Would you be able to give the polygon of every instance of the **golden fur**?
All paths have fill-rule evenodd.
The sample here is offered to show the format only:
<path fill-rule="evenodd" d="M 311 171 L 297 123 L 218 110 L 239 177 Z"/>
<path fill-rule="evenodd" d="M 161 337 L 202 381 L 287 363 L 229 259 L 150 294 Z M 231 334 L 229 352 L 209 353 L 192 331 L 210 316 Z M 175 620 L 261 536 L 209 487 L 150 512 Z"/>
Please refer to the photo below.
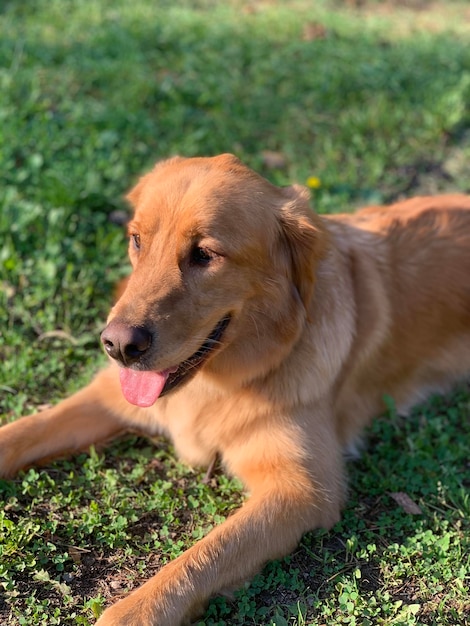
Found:
<path fill-rule="evenodd" d="M 90 385 L 54 407 L 3 427 L 0 431 L 0 474 L 6 476 L 38 460 L 81 449 L 129 430 L 170 436 L 181 459 L 195 465 L 209 464 L 218 453 L 228 471 L 241 479 L 250 495 L 244 506 L 131 595 L 104 611 L 98 626 L 175 626 L 198 613 L 212 594 L 240 585 L 267 561 L 292 551 L 305 531 L 337 522 L 344 496 L 343 454 L 374 416 L 382 411 L 384 394 L 392 396 L 401 412 L 433 390 L 442 390 L 470 372 L 470 197 L 456 195 L 417 198 L 385 208 L 371 207 L 352 215 L 318 216 L 309 209 L 308 192 L 301 187 L 276 188 L 228 154 L 213 158 L 170 159 L 142 178 L 129 197 L 135 208 L 129 248 L 134 271 L 110 316 L 103 340 L 111 355 L 116 337 L 122 342 L 129 329 L 148 329 L 143 341 L 140 334 L 133 367 L 169 373 L 196 352 L 222 318 L 230 316 L 227 328 L 193 378 L 144 409 L 123 399 L 116 363 L 99 374 Z"/>

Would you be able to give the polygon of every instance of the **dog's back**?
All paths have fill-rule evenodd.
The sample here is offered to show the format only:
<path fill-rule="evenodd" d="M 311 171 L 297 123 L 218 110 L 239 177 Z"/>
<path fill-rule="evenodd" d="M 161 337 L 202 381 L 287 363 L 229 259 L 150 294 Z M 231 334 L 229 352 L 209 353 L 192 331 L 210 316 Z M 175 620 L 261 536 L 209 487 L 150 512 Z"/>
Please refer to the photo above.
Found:
<path fill-rule="evenodd" d="M 470 372 L 470 197 L 458 195 L 417 198 L 388 207 L 371 207 L 352 215 L 336 215 L 329 220 L 334 239 L 342 254 L 349 258 L 355 294 L 357 325 L 355 344 L 338 388 L 337 415 L 346 435 L 356 425 L 358 413 L 366 419 L 383 409 L 383 395 L 394 397 L 400 411 L 404 412 L 432 391 L 441 391 Z"/>

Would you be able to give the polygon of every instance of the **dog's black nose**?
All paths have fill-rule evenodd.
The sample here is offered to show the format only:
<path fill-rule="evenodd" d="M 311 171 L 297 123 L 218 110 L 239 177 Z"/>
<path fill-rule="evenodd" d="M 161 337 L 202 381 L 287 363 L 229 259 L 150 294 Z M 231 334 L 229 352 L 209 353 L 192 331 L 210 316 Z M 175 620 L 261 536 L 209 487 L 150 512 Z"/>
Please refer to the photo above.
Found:
<path fill-rule="evenodd" d="M 109 356 L 127 366 L 138 361 L 146 353 L 152 342 L 152 335 L 148 330 L 142 327 L 137 327 L 131 326 L 113 319 L 101 334 L 101 340 L 105 349 Z"/>

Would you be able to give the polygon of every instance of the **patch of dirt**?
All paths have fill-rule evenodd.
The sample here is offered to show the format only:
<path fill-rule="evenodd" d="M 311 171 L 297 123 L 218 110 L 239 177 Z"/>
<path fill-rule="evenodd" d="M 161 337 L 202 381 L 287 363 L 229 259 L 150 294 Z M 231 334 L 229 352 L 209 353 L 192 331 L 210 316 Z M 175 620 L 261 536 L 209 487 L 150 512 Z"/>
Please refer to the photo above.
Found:
<path fill-rule="evenodd" d="M 387 201 L 392 201 L 413 195 L 433 195 L 445 193 L 470 193 L 470 133 L 467 133 L 457 144 L 449 146 L 445 151 L 444 157 L 440 160 L 427 159 L 408 164 L 397 170 L 394 174 L 394 178 L 403 181 L 397 194 L 397 184 L 394 184 L 394 191 L 388 194 L 384 187 L 384 195 Z"/>

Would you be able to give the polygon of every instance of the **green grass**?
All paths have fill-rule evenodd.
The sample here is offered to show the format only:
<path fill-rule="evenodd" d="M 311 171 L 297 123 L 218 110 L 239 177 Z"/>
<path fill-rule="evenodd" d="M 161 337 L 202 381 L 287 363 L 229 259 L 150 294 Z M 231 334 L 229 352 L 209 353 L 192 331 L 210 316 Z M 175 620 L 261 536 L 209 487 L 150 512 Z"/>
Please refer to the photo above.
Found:
<path fill-rule="evenodd" d="M 123 194 L 154 161 L 171 154 L 194 155 L 231 151 L 279 185 L 316 177 L 322 185 L 313 191 L 315 208 L 323 212 L 349 210 L 358 205 L 424 192 L 470 191 L 470 19 L 468 3 L 447 1 L 413 11 L 399 3 L 371 1 L 356 10 L 339 1 L 251 2 L 108 0 L 38 0 L 34 2 L 3 2 L 0 7 L 0 146 L 0 412 L 5 422 L 59 399 L 85 383 L 104 360 L 98 342 L 116 280 L 126 273 L 124 235 L 115 218 L 125 209 Z M 465 386 L 449 398 L 432 400 L 405 422 L 391 412 L 373 425 L 362 460 L 350 464 L 350 494 L 342 522 L 332 531 L 307 534 L 298 550 L 285 560 L 271 564 L 232 600 L 217 599 L 210 604 L 204 624 L 315 625 L 469 625 L 469 391 Z M 0 482 L 0 623 L 11 625 L 92 624 L 105 602 L 133 588 L 206 532 L 241 502 L 240 484 L 219 473 L 205 486 L 200 472 L 179 465 L 165 443 L 133 439 Z M 421 509 L 421 515 L 407 514 L 389 494 L 404 491 Z M 281 157 L 281 167 L 271 166 L 266 150 Z"/>

